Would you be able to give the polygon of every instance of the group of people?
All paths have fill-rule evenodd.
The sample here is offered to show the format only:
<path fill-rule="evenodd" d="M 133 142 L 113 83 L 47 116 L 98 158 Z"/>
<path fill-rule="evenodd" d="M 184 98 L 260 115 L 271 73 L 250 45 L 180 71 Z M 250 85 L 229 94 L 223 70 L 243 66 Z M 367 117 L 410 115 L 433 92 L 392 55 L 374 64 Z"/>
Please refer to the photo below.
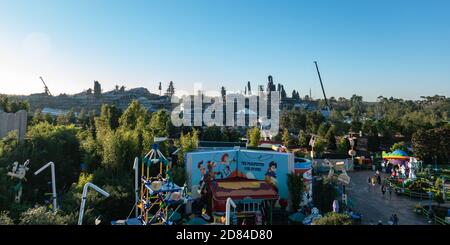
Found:
<path fill-rule="evenodd" d="M 377 170 L 373 176 L 369 176 L 368 179 L 368 184 L 374 186 L 377 184 L 381 186 L 381 188 L 380 189 L 383 196 L 383 198 L 387 191 L 388 192 L 390 199 L 392 195 L 392 190 L 391 186 L 387 185 L 385 185 L 382 181 L 381 175 L 379 171 Z"/>
<path fill-rule="evenodd" d="M 381 175 L 379 171 L 377 170 L 375 174 L 373 176 L 369 176 L 368 179 L 368 184 L 372 184 L 373 187 L 374 185 L 375 187 L 376 183 L 380 185 L 381 185 Z"/>

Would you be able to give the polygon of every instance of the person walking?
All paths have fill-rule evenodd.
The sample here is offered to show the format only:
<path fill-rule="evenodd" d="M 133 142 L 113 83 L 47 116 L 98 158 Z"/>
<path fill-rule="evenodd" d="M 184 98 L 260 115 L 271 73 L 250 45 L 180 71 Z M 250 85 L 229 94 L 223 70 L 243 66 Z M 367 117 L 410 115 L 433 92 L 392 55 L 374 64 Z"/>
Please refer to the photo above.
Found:
<path fill-rule="evenodd" d="M 389 195 L 390 200 L 392 196 L 392 187 L 390 186 L 388 186 L 388 190 L 387 188 Z"/>
<path fill-rule="evenodd" d="M 386 186 L 384 184 L 381 186 L 381 190 L 383 197 L 384 197 L 386 190 Z"/>
<path fill-rule="evenodd" d="M 398 225 L 398 217 L 395 213 L 393 216 L 393 225 Z"/>
<path fill-rule="evenodd" d="M 377 176 L 377 181 L 380 186 L 381 184 L 381 176 L 382 175 L 378 174 L 377 174 L 376 178 Z"/>

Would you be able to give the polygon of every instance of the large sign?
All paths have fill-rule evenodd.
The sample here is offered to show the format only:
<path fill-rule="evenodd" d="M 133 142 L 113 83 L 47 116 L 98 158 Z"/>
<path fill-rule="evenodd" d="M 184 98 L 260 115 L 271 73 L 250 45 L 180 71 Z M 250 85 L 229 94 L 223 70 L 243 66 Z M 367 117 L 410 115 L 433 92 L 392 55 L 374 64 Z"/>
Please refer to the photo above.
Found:
<path fill-rule="evenodd" d="M 238 150 L 229 150 L 225 151 L 218 151 L 196 152 L 188 153 L 186 157 L 187 161 L 186 163 L 188 176 L 188 185 L 193 191 L 198 189 L 201 185 L 205 175 L 213 176 L 216 180 L 234 177 L 240 177 L 265 181 L 273 186 L 281 198 L 288 199 L 289 195 L 287 184 L 287 174 L 294 171 L 294 156 L 290 153 L 285 153 L 266 151 Z"/>

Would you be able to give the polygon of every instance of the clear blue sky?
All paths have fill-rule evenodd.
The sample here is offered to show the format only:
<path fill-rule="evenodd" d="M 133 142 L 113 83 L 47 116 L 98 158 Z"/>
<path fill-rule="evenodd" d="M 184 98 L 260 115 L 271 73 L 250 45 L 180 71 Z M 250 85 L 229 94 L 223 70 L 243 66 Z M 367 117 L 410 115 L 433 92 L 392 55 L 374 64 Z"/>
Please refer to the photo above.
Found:
<path fill-rule="evenodd" d="M 302 97 L 312 89 L 313 97 L 322 97 L 313 61 L 318 60 L 327 94 L 336 97 L 360 94 L 367 100 L 373 101 L 380 95 L 416 99 L 421 95 L 450 95 L 450 1 L 386 1 L 382 0 L 372 1 L 357 0 L 351 1 L 279 1 L 243 0 L 203 1 L 191 0 L 169 1 L 104 1 L 96 0 L 74 1 L 59 1 L 11 0 L 0 2 L 0 93 L 26 94 L 39 92 L 43 90 L 38 77 L 42 75 L 53 93 L 74 93 L 93 86 L 93 80 L 99 80 L 105 90 L 111 90 L 117 84 L 132 87 L 143 86 L 156 93 L 159 81 L 166 85 L 172 79 L 177 90 L 192 90 L 194 82 L 202 83 L 206 90 L 216 90 L 223 85 L 230 90 L 241 90 L 247 81 L 251 81 L 254 88 L 259 84 L 265 84 L 270 73 L 276 82 L 284 83 L 289 94 L 292 89 L 299 90 Z"/>

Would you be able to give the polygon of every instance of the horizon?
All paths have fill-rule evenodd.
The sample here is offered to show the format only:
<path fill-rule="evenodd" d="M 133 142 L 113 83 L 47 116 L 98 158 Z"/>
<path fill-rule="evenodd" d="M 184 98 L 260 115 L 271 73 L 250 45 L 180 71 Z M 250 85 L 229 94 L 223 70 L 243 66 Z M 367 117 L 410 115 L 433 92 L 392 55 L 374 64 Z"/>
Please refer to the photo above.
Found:
<path fill-rule="evenodd" d="M 436 1 L 424 3 L 419 1 L 379 1 L 375 3 L 354 1 L 309 3 L 289 1 L 278 3 L 267 1 L 219 1 L 212 3 L 204 1 L 189 2 L 177 1 L 136 1 L 131 4 L 119 1 L 88 1 L 66 2 L 41 1 L 13 2 L 0 2 L 1 15 L 0 20 L 0 82 L 7 85 L 0 87 L 0 93 L 5 94 L 25 95 L 43 92 L 43 86 L 38 76 L 42 76 L 53 94 L 74 94 L 93 87 L 94 80 L 101 82 L 103 91 L 113 90 L 115 85 L 131 88 L 143 87 L 158 95 L 158 83 L 162 82 L 164 92 L 170 80 L 174 82 L 176 95 L 180 91 L 191 91 L 195 83 L 202 83 L 206 91 L 219 91 L 222 85 L 229 91 L 242 91 L 249 80 L 253 89 L 267 84 L 267 76 L 272 74 L 275 83 L 283 84 L 289 97 L 294 89 L 303 97 L 312 90 L 312 98 L 323 99 L 322 93 L 313 61 L 317 59 L 327 96 L 350 98 L 352 94 L 362 95 L 365 101 L 374 102 L 378 96 L 401 98 L 407 100 L 421 100 L 420 96 L 450 95 L 450 30 L 445 23 L 450 23 L 450 16 L 446 13 L 450 6 L 447 1 Z"/>

